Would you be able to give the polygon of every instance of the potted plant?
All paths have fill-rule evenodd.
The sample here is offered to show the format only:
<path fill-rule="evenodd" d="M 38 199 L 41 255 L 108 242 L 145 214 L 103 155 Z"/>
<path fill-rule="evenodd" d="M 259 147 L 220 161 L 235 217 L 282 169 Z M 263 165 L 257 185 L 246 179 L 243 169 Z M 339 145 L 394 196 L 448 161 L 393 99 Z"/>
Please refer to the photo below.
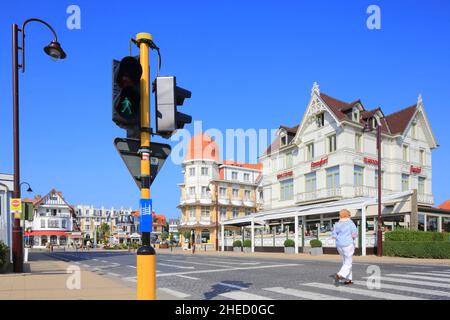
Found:
<path fill-rule="evenodd" d="M 309 242 L 311 247 L 310 252 L 310 254 L 314 256 L 321 255 L 323 254 L 322 242 L 321 241 L 317 239 L 314 239 Z"/>
<path fill-rule="evenodd" d="M 295 252 L 295 241 L 291 239 L 286 239 L 284 242 L 284 252 L 287 254 L 294 254 Z"/>
<path fill-rule="evenodd" d="M 243 245 L 243 251 L 246 253 L 250 253 L 251 251 L 251 247 L 252 245 L 251 240 L 247 239 L 248 240 L 244 240 Z"/>
<path fill-rule="evenodd" d="M 241 252 L 242 250 L 242 242 L 239 240 L 235 240 L 233 243 L 233 251 L 236 252 Z"/>

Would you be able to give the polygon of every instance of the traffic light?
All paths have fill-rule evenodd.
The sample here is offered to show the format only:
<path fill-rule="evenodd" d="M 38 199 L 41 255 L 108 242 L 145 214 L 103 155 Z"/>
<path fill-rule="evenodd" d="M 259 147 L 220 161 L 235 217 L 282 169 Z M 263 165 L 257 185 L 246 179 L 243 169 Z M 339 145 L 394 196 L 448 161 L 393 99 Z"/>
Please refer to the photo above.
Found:
<path fill-rule="evenodd" d="M 186 114 L 177 111 L 177 106 L 181 106 L 186 98 L 191 98 L 191 92 L 176 85 L 176 77 L 172 76 L 166 76 L 162 77 L 157 77 L 153 86 L 153 90 L 155 93 L 155 105 L 156 127 L 156 133 L 162 136 L 167 137 L 171 136 L 177 129 L 182 129 L 184 125 L 192 122 L 192 117 Z"/>
<path fill-rule="evenodd" d="M 131 56 L 127 56 L 120 61 L 113 60 L 113 99 L 112 120 L 120 127 L 126 129 L 140 128 L 140 81 L 142 74 L 142 68 L 137 58 Z"/>

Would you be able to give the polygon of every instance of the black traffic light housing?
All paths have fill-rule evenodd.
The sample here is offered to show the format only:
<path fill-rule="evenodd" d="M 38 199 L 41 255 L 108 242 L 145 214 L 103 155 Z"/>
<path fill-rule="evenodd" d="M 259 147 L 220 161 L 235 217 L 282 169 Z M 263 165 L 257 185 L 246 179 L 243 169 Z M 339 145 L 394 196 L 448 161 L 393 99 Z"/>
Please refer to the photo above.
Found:
<path fill-rule="evenodd" d="M 170 137 L 177 129 L 182 129 L 184 125 L 192 122 L 192 116 L 177 111 L 177 106 L 181 106 L 186 98 L 191 98 L 191 92 L 176 85 L 176 77 L 172 76 L 165 76 L 163 77 L 157 77 L 153 84 L 153 91 L 155 94 L 155 106 L 156 128 L 156 134 L 166 137 Z"/>
<path fill-rule="evenodd" d="M 113 97 L 112 120 L 120 127 L 126 129 L 139 129 L 140 125 L 140 81 L 142 74 L 142 68 L 137 57 L 128 56 L 119 61 L 113 59 Z"/>

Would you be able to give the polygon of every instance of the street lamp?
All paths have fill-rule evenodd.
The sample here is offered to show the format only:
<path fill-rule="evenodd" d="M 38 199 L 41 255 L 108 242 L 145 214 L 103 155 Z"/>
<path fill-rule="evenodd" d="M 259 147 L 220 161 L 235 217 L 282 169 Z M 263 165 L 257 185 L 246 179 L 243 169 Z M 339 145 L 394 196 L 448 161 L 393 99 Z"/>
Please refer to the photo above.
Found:
<path fill-rule="evenodd" d="M 28 23 L 33 22 L 38 22 L 46 26 L 52 33 L 54 38 L 49 45 L 44 48 L 44 52 L 54 59 L 63 59 L 67 57 L 60 45 L 55 31 L 48 23 L 40 19 L 33 18 L 25 20 L 20 30 L 17 24 L 12 24 L 12 59 L 13 101 L 13 132 L 14 166 L 14 185 L 13 198 L 21 198 L 20 181 L 20 159 L 19 136 L 19 77 L 18 79 L 19 68 L 23 73 L 25 70 L 25 28 Z M 20 225 L 20 219 L 14 219 L 13 232 L 13 260 L 14 272 L 19 273 L 23 273 L 23 252 L 22 243 L 23 239 L 22 228 Z M 19 50 L 21 50 L 21 64 L 19 64 Z M 21 44 L 19 47 L 19 31 L 21 34 Z"/>
<path fill-rule="evenodd" d="M 216 233 L 215 242 L 215 248 L 217 252 L 218 250 L 218 237 L 219 233 L 218 216 L 219 218 L 218 211 L 218 187 L 219 186 L 215 185 L 215 213 L 216 211 L 215 224 Z M 209 192 L 211 192 L 211 189 L 209 185 L 207 188 L 208 193 Z M 211 186 L 213 185 L 211 182 Z"/>
<path fill-rule="evenodd" d="M 381 206 L 382 198 L 382 185 L 381 181 L 382 177 L 381 164 L 381 118 L 376 125 L 376 139 L 378 162 L 377 164 L 378 168 L 378 179 L 377 183 L 378 195 L 378 208 L 377 231 L 377 256 L 380 257 L 382 256 L 382 214 L 381 216 L 382 211 Z M 373 125 L 378 120 L 375 118 L 371 118 L 364 124 L 363 132 L 371 132 L 374 130 Z M 364 228 L 366 226 L 361 226 Z"/>
<path fill-rule="evenodd" d="M 20 187 L 21 186 L 24 184 L 28 185 L 27 193 L 28 192 L 29 193 L 33 192 L 33 191 L 29 183 L 25 182 L 21 182 L 23 183 L 20 183 Z"/>

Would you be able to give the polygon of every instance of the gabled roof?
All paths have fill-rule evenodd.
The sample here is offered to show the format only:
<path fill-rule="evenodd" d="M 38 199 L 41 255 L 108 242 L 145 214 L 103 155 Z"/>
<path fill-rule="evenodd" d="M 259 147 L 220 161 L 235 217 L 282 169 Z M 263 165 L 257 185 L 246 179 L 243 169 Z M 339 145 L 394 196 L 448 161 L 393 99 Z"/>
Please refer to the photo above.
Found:
<path fill-rule="evenodd" d="M 450 210 L 450 200 L 448 200 L 446 201 L 437 207 L 439 209 Z"/>
<path fill-rule="evenodd" d="M 74 211 L 74 207 L 71 205 L 67 203 L 67 202 L 62 195 L 62 192 L 57 191 L 54 189 L 52 189 L 48 194 L 43 197 L 37 198 L 35 198 L 35 201 L 32 200 L 34 208 L 40 205 L 46 200 L 53 194 L 57 194 L 60 197 L 64 204 L 68 206 L 73 213 Z"/>
<path fill-rule="evenodd" d="M 394 135 L 397 134 L 402 134 L 406 129 L 408 125 L 415 113 L 417 109 L 417 105 L 416 104 L 409 107 L 396 112 L 389 115 L 385 117 L 386 120 L 390 129 L 390 133 Z"/>

